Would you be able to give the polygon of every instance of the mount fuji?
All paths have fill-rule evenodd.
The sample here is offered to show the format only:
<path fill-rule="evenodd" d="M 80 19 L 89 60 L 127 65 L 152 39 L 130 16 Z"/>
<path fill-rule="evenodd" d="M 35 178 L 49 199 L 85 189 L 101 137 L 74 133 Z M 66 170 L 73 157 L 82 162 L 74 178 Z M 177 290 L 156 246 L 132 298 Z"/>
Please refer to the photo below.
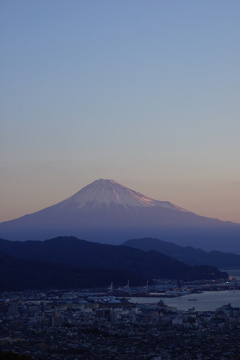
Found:
<path fill-rule="evenodd" d="M 180 245 L 198 247 L 208 250 L 215 249 L 236 252 L 240 252 L 240 224 L 218 220 L 201 216 L 177 206 L 167 201 L 155 200 L 119 184 L 112 180 L 99 179 L 88 185 L 69 198 L 54 205 L 34 213 L 26 215 L 16 219 L 0 223 L 0 237 L 12 240 L 26 240 L 30 239 L 39 240 L 62 235 L 71 235 L 93 241 L 104 243 L 119 244 L 130 238 L 145 237 L 161 238 L 167 241 L 171 241 Z"/>

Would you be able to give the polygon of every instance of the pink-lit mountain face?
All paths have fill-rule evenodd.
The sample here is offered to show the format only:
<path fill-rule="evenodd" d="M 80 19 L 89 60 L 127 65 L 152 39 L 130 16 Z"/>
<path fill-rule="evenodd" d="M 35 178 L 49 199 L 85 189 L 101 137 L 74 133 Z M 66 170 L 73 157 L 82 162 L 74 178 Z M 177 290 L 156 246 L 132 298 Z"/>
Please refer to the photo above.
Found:
<path fill-rule="evenodd" d="M 108 208 L 113 208 L 124 209 L 131 212 L 133 208 L 137 209 L 141 208 L 154 209 L 168 209 L 183 212 L 187 211 L 166 201 L 159 201 L 152 199 L 119 184 L 112 180 L 107 180 L 101 179 L 95 181 L 82 189 L 71 197 L 54 206 L 59 211 L 70 208 L 78 211 L 82 209 L 94 211 L 97 211 L 103 207 Z"/>
<path fill-rule="evenodd" d="M 95 181 L 64 201 L 34 213 L 0 224 L 0 237 L 13 240 L 26 240 L 30 239 L 39 240 L 62 235 L 72 235 L 86 240 L 107 243 L 118 244 L 130 238 L 137 237 L 156 237 L 183 245 L 189 245 L 207 249 L 217 249 L 233 251 L 240 250 L 238 243 L 240 242 L 240 225 L 200 216 L 175 205 L 167 201 L 161 201 L 155 200 L 123 186 L 112 180 L 99 179 Z"/>

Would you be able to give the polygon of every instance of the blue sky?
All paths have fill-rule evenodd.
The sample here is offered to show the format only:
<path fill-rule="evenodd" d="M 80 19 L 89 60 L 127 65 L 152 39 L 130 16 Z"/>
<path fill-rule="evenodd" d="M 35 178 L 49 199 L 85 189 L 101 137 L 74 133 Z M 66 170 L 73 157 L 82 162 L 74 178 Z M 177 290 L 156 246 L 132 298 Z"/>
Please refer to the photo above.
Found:
<path fill-rule="evenodd" d="M 239 164 L 240 146 L 240 101 L 240 49 L 239 45 L 240 27 L 240 2 L 236 0 L 148 0 L 48 0 L 35 1 L 2 0 L 0 4 L 0 35 L 2 54 L 1 58 L 0 161 L 1 184 L 0 189 L 0 221 L 8 220 L 32 212 L 61 201 L 92 181 L 101 178 L 113 179 L 128 187 L 159 200 L 167 200 L 202 215 L 240 222 L 240 168 Z"/>

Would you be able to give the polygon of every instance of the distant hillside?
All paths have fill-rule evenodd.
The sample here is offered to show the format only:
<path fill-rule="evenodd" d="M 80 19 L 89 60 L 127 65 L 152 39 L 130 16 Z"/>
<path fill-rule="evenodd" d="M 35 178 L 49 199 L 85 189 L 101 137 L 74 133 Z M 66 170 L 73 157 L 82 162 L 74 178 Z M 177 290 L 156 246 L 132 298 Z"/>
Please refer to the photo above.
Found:
<path fill-rule="evenodd" d="M 128 271 L 80 268 L 65 264 L 61 264 L 47 263 L 36 260 L 28 260 L 20 259 L 4 253 L 0 252 L 0 291 L 8 291 L 30 289 L 62 288 L 66 289 L 75 288 L 90 288 L 108 286 L 113 281 L 116 286 L 122 286 L 127 284 L 128 280 L 130 280 L 132 285 L 139 286 L 145 284 L 146 278 Z"/>
<path fill-rule="evenodd" d="M 25 259 L 34 259 L 46 262 L 68 264 L 80 267 L 95 269 L 110 269 L 130 271 L 140 275 L 150 280 L 154 278 L 163 278 L 189 280 L 202 279 L 214 279 L 227 277 L 227 274 L 221 272 L 215 268 L 207 266 L 197 266 L 191 267 L 170 257 L 156 251 L 146 252 L 126 246 L 116 246 L 90 242 L 72 237 L 60 237 L 44 241 L 35 241 L 15 242 L 4 240 L 0 240 L 0 251 Z"/>
<path fill-rule="evenodd" d="M 129 247 L 140 249 L 147 252 L 153 250 L 157 251 L 192 266 L 195 265 L 207 265 L 214 266 L 218 268 L 233 268 L 235 267 L 240 268 L 240 255 L 232 253 L 226 253 L 218 251 L 212 251 L 208 252 L 188 246 L 186 247 L 180 246 L 176 244 L 157 239 L 149 238 L 143 238 L 141 239 L 131 239 L 127 241 L 122 244 L 124 246 L 131 246 Z"/>

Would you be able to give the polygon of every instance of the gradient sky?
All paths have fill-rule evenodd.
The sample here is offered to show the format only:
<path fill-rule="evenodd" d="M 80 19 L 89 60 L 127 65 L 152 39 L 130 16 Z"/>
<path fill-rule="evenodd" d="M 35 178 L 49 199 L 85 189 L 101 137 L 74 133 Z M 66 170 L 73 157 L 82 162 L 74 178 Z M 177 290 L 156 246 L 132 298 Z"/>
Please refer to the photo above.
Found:
<path fill-rule="evenodd" d="M 9 220 L 41 209 L 65 199 L 98 178 L 111 179 L 153 198 L 168 201 L 201 215 L 240 222 L 240 45 L 240 0 L 148 0 L 0 0 L 1 75 L 0 138 L 0 221 Z"/>

